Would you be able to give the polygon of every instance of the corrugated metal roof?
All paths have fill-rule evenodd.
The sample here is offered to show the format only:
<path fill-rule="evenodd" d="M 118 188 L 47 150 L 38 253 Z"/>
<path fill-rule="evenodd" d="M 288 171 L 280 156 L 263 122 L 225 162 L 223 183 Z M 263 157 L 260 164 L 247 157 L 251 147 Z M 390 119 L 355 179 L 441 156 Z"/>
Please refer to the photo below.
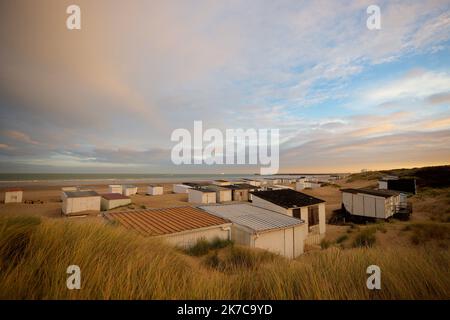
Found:
<path fill-rule="evenodd" d="M 151 209 L 117 212 L 108 212 L 105 216 L 110 219 L 117 221 L 127 228 L 135 230 L 140 233 L 147 236 L 152 236 L 168 234 L 184 231 L 225 224 L 230 222 L 224 219 L 208 213 L 206 211 L 193 207 L 176 207 L 172 208 Z"/>
<path fill-rule="evenodd" d="M 230 204 L 226 205 L 217 205 L 201 206 L 200 208 L 212 214 L 229 220 L 235 223 L 249 228 L 257 232 L 266 231 L 274 229 L 278 229 L 291 227 L 305 223 L 302 220 L 275 212 L 273 211 L 247 204 Z"/>
<path fill-rule="evenodd" d="M 99 195 L 97 192 L 93 191 L 66 191 L 64 192 L 68 198 L 86 197 L 99 196 Z"/>

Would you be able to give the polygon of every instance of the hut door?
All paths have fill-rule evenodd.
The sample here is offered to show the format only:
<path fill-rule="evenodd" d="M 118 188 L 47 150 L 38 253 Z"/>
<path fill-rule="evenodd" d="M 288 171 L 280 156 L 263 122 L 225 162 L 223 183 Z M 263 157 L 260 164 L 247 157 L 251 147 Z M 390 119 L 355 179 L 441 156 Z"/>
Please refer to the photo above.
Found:
<path fill-rule="evenodd" d="M 319 213 L 318 206 L 312 206 L 308 207 L 308 223 L 309 227 L 316 225 L 319 223 Z"/>

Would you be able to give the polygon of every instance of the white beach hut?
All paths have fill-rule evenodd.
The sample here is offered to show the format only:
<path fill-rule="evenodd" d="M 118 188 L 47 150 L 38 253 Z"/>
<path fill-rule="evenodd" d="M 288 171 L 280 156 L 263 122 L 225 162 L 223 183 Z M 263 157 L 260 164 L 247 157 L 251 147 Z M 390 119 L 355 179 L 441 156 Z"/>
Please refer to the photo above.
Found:
<path fill-rule="evenodd" d="M 122 185 L 109 185 L 109 193 L 117 193 L 122 194 Z"/>
<path fill-rule="evenodd" d="M 101 197 L 97 192 L 93 191 L 67 191 L 64 199 L 62 205 L 62 211 L 64 215 L 78 214 L 87 211 L 100 211 L 101 207 Z"/>
<path fill-rule="evenodd" d="M 66 192 L 69 191 L 79 191 L 78 187 L 72 186 L 68 187 L 62 187 L 61 190 L 61 201 L 63 201 L 66 196 Z"/>
<path fill-rule="evenodd" d="M 283 189 L 281 190 L 273 190 L 252 192 L 252 201 L 255 206 L 264 208 L 303 220 L 307 227 L 307 235 L 305 243 L 310 244 L 319 244 L 325 235 L 326 229 L 326 214 L 325 201 L 321 199 L 310 196 L 306 194 L 289 189 Z"/>
<path fill-rule="evenodd" d="M 122 188 L 122 193 L 124 196 L 128 196 L 135 195 L 137 192 L 137 187 L 133 185 L 123 185 Z"/>
<path fill-rule="evenodd" d="M 207 204 L 212 203 L 216 203 L 216 191 L 213 189 L 207 188 L 203 188 L 195 189 L 197 188 L 192 188 L 188 190 L 188 202 L 190 203 Z"/>
<path fill-rule="evenodd" d="M 13 188 L 5 191 L 5 195 L 4 202 L 7 203 L 20 203 L 22 202 L 23 194 L 23 190 L 18 188 Z"/>
<path fill-rule="evenodd" d="M 208 185 L 207 188 L 215 191 L 216 193 L 216 201 L 217 203 L 224 202 L 232 201 L 232 190 L 228 188 L 219 186 L 217 185 Z"/>
<path fill-rule="evenodd" d="M 342 195 L 342 203 L 345 210 L 352 215 L 382 219 L 386 219 L 394 215 L 396 211 L 401 209 L 403 205 L 402 202 L 401 193 L 399 192 L 388 190 L 355 189 L 347 188 L 349 189 L 341 189 Z"/>
<path fill-rule="evenodd" d="M 203 210 L 193 207 L 173 207 L 175 208 L 152 209 L 139 210 L 119 212 L 108 212 L 105 216 L 106 219 L 116 221 L 125 227 L 146 236 L 161 238 L 173 245 L 184 248 L 188 248 L 194 245 L 200 240 L 212 241 L 216 239 L 226 240 L 230 239 L 231 227 L 231 222 L 225 219 L 210 214 Z"/>
<path fill-rule="evenodd" d="M 131 203 L 131 199 L 128 197 L 118 193 L 109 193 L 107 194 L 102 194 L 101 197 L 101 210 L 108 210 L 119 207 L 127 205 Z"/>
<path fill-rule="evenodd" d="M 188 193 L 188 190 L 192 188 L 192 187 L 187 185 L 181 184 L 174 184 L 173 187 L 173 192 L 179 194 Z"/>
<path fill-rule="evenodd" d="M 161 185 L 149 185 L 147 189 L 147 194 L 150 195 L 162 195 L 163 193 L 163 186 Z"/>
<path fill-rule="evenodd" d="M 300 255 L 304 252 L 304 245 L 307 232 L 306 225 L 304 221 L 263 208 L 257 207 L 250 204 L 243 203 L 239 204 L 216 205 L 202 206 L 200 208 L 216 216 L 229 220 L 233 223 L 231 233 L 231 239 L 237 244 L 267 250 L 271 252 L 279 254 L 288 258 L 294 258 Z"/>

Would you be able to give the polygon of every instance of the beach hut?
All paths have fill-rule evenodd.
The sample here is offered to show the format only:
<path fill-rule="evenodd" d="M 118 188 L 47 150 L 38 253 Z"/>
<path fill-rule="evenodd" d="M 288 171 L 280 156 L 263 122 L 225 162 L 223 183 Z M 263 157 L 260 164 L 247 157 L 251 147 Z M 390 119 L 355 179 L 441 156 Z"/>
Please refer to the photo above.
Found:
<path fill-rule="evenodd" d="M 265 179 L 269 185 L 274 185 L 282 183 L 282 179 L 281 178 L 273 177 L 269 177 L 265 178 Z"/>
<path fill-rule="evenodd" d="M 307 233 L 306 225 L 304 221 L 263 208 L 248 204 L 237 204 L 217 205 L 201 206 L 200 208 L 216 216 L 229 220 L 233 223 L 231 231 L 231 239 L 237 244 L 266 250 L 290 258 L 294 258 L 300 255 L 304 252 L 304 244 Z"/>
<path fill-rule="evenodd" d="M 18 188 L 12 188 L 5 191 L 4 200 L 5 203 L 20 203 L 22 202 L 23 194 L 23 190 Z"/>
<path fill-rule="evenodd" d="M 260 187 L 262 185 L 262 181 L 260 180 L 253 179 L 249 179 L 245 178 L 244 180 L 243 178 L 244 183 L 251 185 L 255 187 Z"/>
<path fill-rule="evenodd" d="M 93 191 L 67 191 L 62 204 L 62 211 L 64 215 L 79 214 L 88 211 L 100 211 L 101 207 L 101 197 L 97 192 Z"/>
<path fill-rule="evenodd" d="M 162 195 L 163 193 L 163 186 L 161 185 L 149 185 L 147 190 L 147 194 L 150 195 Z"/>
<path fill-rule="evenodd" d="M 145 236 L 151 236 L 161 238 L 178 247 L 184 248 L 188 248 L 194 245 L 200 240 L 212 241 L 216 239 L 226 240 L 230 239 L 231 227 L 231 222 L 225 219 L 212 215 L 201 209 L 192 207 L 173 207 L 175 208 L 152 209 L 139 210 L 120 212 L 109 212 L 105 214 L 105 218 L 109 220 L 116 221 L 121 224 L 126 228 L 133 230 Z"/>
<path fill-rule="evenodd" d="M 123 185 L 122 188 L 122 194 L 126 196 L 128 196 L 135 195 L 137 192 L 137 187 L 133 185 Z"/>
<path fill-rule="evenodd" d="M 220 186 L 224 186 L 231 185 L 231 181 L 220 179 L 216 180 L 215 180 L 211 183 L 214 185 Z"/>
<path fill-rule="evenodd" d="M 214 185 L 208 185 L 207 188 L 215 191 L 216 193 L 216 201 L 217 203 L 224 202 L 232 201 L 232 190 L 220 186 Z"/>
<path fill-rule="evenodd" d="M 319 244 L 325 235 L 326 229 L 326 214 L 325 201 L 321 199 L 310 196 L 306 194 L 289 189 L 284 189 L 282 190 L 278 190 L 260 191 L 252 192 L 252 203 L 257 206 L 299 219 L 303 220 L 307 227 L 308 232 L 305 242 L 308 244 Z"/>
<path fill-rule="evenodd" d="M 380 191 L 381 190 L 391 190 L 405 193 L 410 194 L 416 194 L 416 179 L 412 178 L 402 178 L 394 177 L 396 178 L 388 177 L 384 177 L 378 181 Z"/>
<path fill-rule="evenodd" d="M 232 200 L 235 201 L 249 201 L 250 197 L 250 191 L 256 190 L 257 188 L 256 187 L 246 183 L 243 183 L 239 184 L 234 184 L 229 186 L 225 186 L 225 188 L 231 189 L 232 193 Z"/>
<path fill-rule="evenodd" d="M 188 202 L 190 203 L 207 204 L 212 203 L 216 203 L 216 192 L 214 189 L 203 187 L 205 188 L 192 188 L 188 190 Z"/>
<path fill-rule="evenodd" d="M 173 192 L 178 194 L 182 194 L 187 193 L 189 192 L 187 191 L 193 187 L 187 185 L 181 184 L 174 184 L 173 187 Z"/>
<path fill-rule="evenodd" d="M 406 204 L 402 203 L 402 199 L 399 192 L 388 190 L 376 190 L 361 188 L 363 189 L 354 189 L 349 188 L 345 189 L 341 189 L 342 195 L 342 201 L 343 207 L 347 213 L 353 215 L 373 218 L 382 219 L 386 219 L 394 215 L 398 211 L 403 210 Z"/>
<path fill-rule="evenodd" d="M 78 187 L 72 186 L 68 187 L 65 187 L 61 188 L 61 201 L 63 201 L 66 196 L 66 193 L 64 192 L 71 191 L 79 191 Z"/>
<path fill-rule="evenodd" d="M 305 180 L 301 180 L 301 181 L 296 182 L 296 188 L 295 186 L 296 191 L 300 191 L 306 189 L 313 189 L 321 187 L 321 183 L 317 182 L 314 182 Z"/>
<path fill-rule="evenodd" d="M 108 193 L 106 194 L 102 194 L 101 197 L 101 210 L 108 210 L 119 207 L 127 205 L 131 203 L 131 199 L 128 197 L 118 193 Z"/>
<path fill-rule="evenodd" d="M 291 189 L 292 191 L 292 188 L 288 186 L 282 185 L 274 185 L 270 187 L 267 188 L 270 190 L 278 190 Z"/>
<path fill-rule="evenodd" d="M 122 194 L 122 185 L 109 185 L 109 191 L 107 192 L 112 193 L 117 193 Z"/>

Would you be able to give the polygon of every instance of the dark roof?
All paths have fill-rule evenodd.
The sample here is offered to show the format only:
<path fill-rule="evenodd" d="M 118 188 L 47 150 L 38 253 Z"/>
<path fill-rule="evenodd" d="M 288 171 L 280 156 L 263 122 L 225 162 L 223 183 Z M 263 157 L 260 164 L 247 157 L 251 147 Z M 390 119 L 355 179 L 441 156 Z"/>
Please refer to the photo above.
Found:
<path fill-rule="evenodd" d="M 23 191 L 23 189 L 17 188 L 8 188 L 10 189 L 6 189 L 5 192 L 16 192 Z"/>
<path fill-rule="evenodd" d="M 175 233 L 190 230 L 213 226 L 217 226 L 230 223 L 229 221 L 223 218 L 210 214 L 203 210 L 192 207 L 176 207 L 174 208 L 150 209 L 119 212 L 109 212 L 104 216 L 110 219 L 115 220 L 127 228 L 135 230 L 144 235 L 152 236 Z"/>
<path fill-rule="evenodd" d="M 249 184 L 243 183 L 239 183 L 241 184 L 235 184 L 227 186 L 222 186 L 225 188 L 236 190 L 249 189 L 256 189 L 258 188 L 254 186 Z"/>
<path fill-rule="evenodd" d="M 131 199 L 127 196 L 125 196 L 121 194 L 117 193 L 107 193 L 105 194 L 101 194 L 101 195 L 104 199 L 109 200 L 126 199 Z"/>
<path fill-rule="evenodd" d="M 211 184 L 208 182 L 184 182 L 181 184 L 193 187 L 199 186 L 203 186 Z"/>
<path fill-rule="evenodd" d="M 149 184 L 149 187 L 164 187 L 160 184 Z"/>
<path fill-rule="evenodd" d="M 354 193 L 352 194 L 362 193 L 381 197 L 388 198 L 392 196 L 396 196 L 399 195 L 399 192 L 388 190 L 378 190 L 362 188 L 360 189 L 346 188 L 348 189 L 341 189 L 341 192 Z"/>
<path fill-rule="evenodd" d="M 195 190 L 206 193 L 215 193 L 216 191 L 216 190 L 210 187 L 195 187 L 190 189 L 191 190 Z"/>
<path fill-rule="evenodd" d="M 225 186 L 211 185 L 209 185 L 205 187 L 201 187 L 201 189 L 210 189 L 216 191 L 218 191 L 227 190 L 231 192 L 232 191 L 228 188 L 225 188 Z M 196 189 L 195 187 L 194 189 Z"/>
<path fill-rule="evenodd" d="M 301 207 L 313 205 L 325 202 L 324 200 L 310 196 L 306 194 L 290 189 L 281 189 L 283 190 L 278 190 L 260 191 L 252 192 L 253 195 L 282 207 L 287 208 Z"/>
<path fill-rule="evenodd" d="M 218 179 L 213 181 L 220 182 L 230 182 L 228 180 Z"/>
<path fill-rule="evenodd" d="M 97 192 L 93 191 L 65 191 L 65 193 L 68 198 L 72 198 L 85 197 L 99 196 L 99 194 Z"/>
<path fill-rule="evenodd" d="M 416 192 L 416 179 L 412 178 L 406 178 L 408 179 L 402 178 L 404 179 L 392 180 L 387 180 L 387 182 L 388 190 L 392 190 L 401 192 L 405 192 L 415 194 Z"/>

